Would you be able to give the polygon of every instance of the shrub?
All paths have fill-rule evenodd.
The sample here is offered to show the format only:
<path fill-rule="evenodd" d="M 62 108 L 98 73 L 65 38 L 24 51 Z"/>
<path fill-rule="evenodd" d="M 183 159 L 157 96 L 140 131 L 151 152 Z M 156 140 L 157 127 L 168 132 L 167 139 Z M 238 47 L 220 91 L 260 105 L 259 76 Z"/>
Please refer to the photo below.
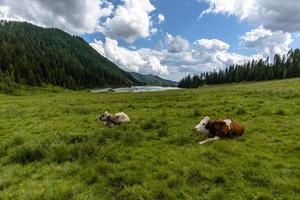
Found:
<path fill-rule="evenodd" d="M 95 137 L 95 142 L 96 140 L 97 144 L 101 145 L 105 145 L 107 143 L 108 139 L 103 135 L 99 135 Z"/>
<path fill-rule="evenodd" d="M 243 178 L 252 184 L 252 185 L 260 187 L 267 187 L 270 185 L 270 181 L 266 176 L 265 178 L 264 174 L 259 174 L 258 172 L 254 171 L 246 171 L 244 172 L 243 173 Z"/>
<path fill-rule="evenodd" d="M 123 133 L 122 130 L 120 130 L 112 128 L 106 128 L 102 129 L 97 129 L 95 132 L 94 137 L 93 135 L 95 142 L 96 140 L 98 144 L 103 144 L 107 143 L 107 141 L 112 139 L 115 140 L 120 140 Z"/>
<path fill-rule="evenodd" d="M 120 159 L 117 153 L 116 152 L 116 151 L 111 150 L 107 149 L 101 156 L 102 156 L 102 159 L 109 163 L 119 163 L 120 161 Z"/>
<path fill-rule="evenodd" d="M 14 79 L 13 74 L 8 73 L 10 72 L 4 72 L 6 73 L 0 71 L 0 92 L 2 93 L 9 94 L 13 94 L 15 89 L 16 89 L 20 86 L 18 84 L 14 82 Z"/>
<path fill-rule="evenodd" d="M 10 158 L 11 161 L 14 162 L 22 164 L 26 164 L 28 163 L 42 160 L 45 156 L 45 153 L 41 147 L 36 145 L 30 146 L 23 146 L 25 145 L 18 147 L 11 153 Z"/>
<path fill-rule="evenodd" d="M 198 109 L 194 109 L 193 114 L 194 117 L 198 117 L 202 115 L 201 114 L 199 110 Z"/>
<path fill-rule="evenodd" d="M 281 116 L 282 116 L 286 115 L 286 111 L 281 108 L 280 108 L 274 113 Z"/>
<path fill-rule="evenodd" d="M 24 139 L 20 136 L 14 136 L 11 141 L 11 145 L 14 146 L 22 145 L 24 143 Z"/>
<path fill-rule="evenodd" d="M 128 108 L 135 109 L 135 105 L 131 104 L 130 105 L 129 103 Z"/>
<path fill-rule="evenodd" d="M 73 111 L 75 112 L 82 115 L 86 115 L 92 113 L 92 109 L 85 107 L 78 106 L 71 109 L 75 110 Z"/>
<path fill-rule="evenodd" d="M 95 143 L 91 142 L 86 142 L 88 143 L 84 143 L 77 145 L 78 147 L 77 146 L 79 153 L 79 154 L 82 158 L 89 157 L 93 157 L 91 156 L 95 155 L 97 147 Z"/>
<path fill-rule="evenodd" d="M 108 185 L 112 187 L 118 192 L 122 190 L 123 190 L 123 189 L 125 185 L 125 181 L 123 177 L 116 175 L 115 176 L 111 176 L 108 180 Z"/>
<path fill-rule="evenodd" d="M 101 162 L 97 164 L 97 166 L 96 171 L 101 175 L 106 176 L 112 169 L 112 167 L 106 162 Z"/>
<path fill-rule="evenodd" d="M 246 111 L 244 107 L 241 106 L 237 108 L 236 111 L 236 115 L 242 115 L 246 114 Z"/>
<path fill-rule="evenodd" d="M 171 191 L 167 189 L 164 189 L 164 187 L 162 188 L 157 189 L 157 191 L 155 191 L 154 195 L 154 199 L 159 200 L 175 199 L 176 199 L 174 192 Z"/>
<path fill-rule="evenodd" d="M 131 131 L 125 131 L 127 132 L 123 132 L 120 137 L 121 141 L 128 145 L 132 145 L 137 143 L 138 142 L 142 139 L 142 134 L 138 133 L 140 132 L 134 131 L 135 132 Z"/>
<path fill-rule="evenodd" d="M 193 168 L 189 170 L 187 178 L 188 183 L 192 184 L 193 185 L 199 184 L 199 183 L 203 181 L 208 180 L 207 177 L 206 177 L 202 174 L 201 173 L 199 170 L 200 169 Z"/>
<path fill-rule="evenodd" d="M 150 192 L 143 187 L 139 185 L 134 185 L 132 186 L 126 186 L 122 191 L 120 194 L 119 199 L 137 199 L 135 200 L 141 199 L 139 200 L 146 199 L 152 199 L 148 196 Z"/>
<path fill-rule="evenodd" d="M 213 183 L 217 185 L 224 185 L 226 181 L 224 177 L 222 176 L 215 176 L 213 179 Z"/>
<path fill-rule="evenodd" d="M 80 143 L 87 140 L 87 136 L 85 135 L 69 135 L 65 137 L 64 140 L 65 140 L 67 144 L 71 144 Z"/>
<path fill-rule="evenodd" d="M 0 145 L 0 158 L 4 156 L 6 156 L 7 152 L 7 147 L 1 144 Z"/>
<path fill-rule="evenodd" d="M 175 188 L 180 186 L 182 181 L 179 177 L 175 176 L 173 176 L 169 178 L 168 181 L 168 187 L 171 188 Z"/>
<path fill-rule="evenodd" d="M 79 146 L 75 145 L 74 145 L 59 144 L 52 146 L 51 150 L 52 156 L 52 160 L 58 163 L 61 163 L 67 161 L 72 162 L 76 161 L 79 157 L 79 152 L 78 147 Z"/>
<path fill-rule="evenodd" d="M 158 137 L 164 137 L 168 136 L 168 128 L 166 127 L 162 127 L 164 128 L 160 128 L 158 131 Z"/>
<path fill-rule="evenodd" d="M 63 108 L 63 112 L 66 113 L 76 113 L 82 115 L 87 115 L 92 113 L 93 111 L 92 109 L 87 107 L 81 106 L 66 106 Z"/>
<path fill-rule="evenodd" d="M 93 170 L 88 170 L 86 171 L 81 174 L 82 178 L 87 185 L 91 185 L 97 182 L 98 178 L 98 174 L 97 171 Z"/>
<path fill-rule="evenodd" d="M 150 120 L 141 125 L 141 127 L 144 131 L 151 130 L 154 128 L 154 123 L 155 125 L 156 121 L 157 120 L 153 119 L 151 120 Z"/>
<path fill-rule="evenodd" d="M 155 119 L 151 119 L 147 121 L 141 125 L 142 130 L 147 131 L 149 131 L 155 129 L 159 129 L 163 127 L 166 127 L 168 125 L 166 121 L 158 121 Z"/>
<path fill-rule="evenodd" d="M 261 195 L 256 199 L 259 200 L 272 200 L 273 198 L 271 196 L 262 194 L 263 195 Z"/>
<path fill-rule="evenodd" d="M 191 143 L 191 140 L 189 136 L 181 135 L 177 136 L 175 136 L 171 137 L 168 141 L 171 145 L 172 144 L 181 145 L 179 146 Z"/>
<path fill-rule="evenodd" d="M 12 181 L 10 180 L 5 179 L 1 179 L 0 182 L 0 191 L 4 190 L 10 186 L 13 185 Z"/>

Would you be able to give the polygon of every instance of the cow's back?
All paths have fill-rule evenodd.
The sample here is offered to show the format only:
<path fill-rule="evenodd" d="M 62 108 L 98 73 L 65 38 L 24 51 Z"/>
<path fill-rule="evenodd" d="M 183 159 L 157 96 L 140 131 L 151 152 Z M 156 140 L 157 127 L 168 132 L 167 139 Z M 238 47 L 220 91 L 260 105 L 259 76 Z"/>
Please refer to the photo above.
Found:
<path fill-rule="evenodd" d="M 232 121 L 231 126 L 231 135 L 236 136 L 240 136 L 244 134 L 244 130 L 245 131 L 243 126 L 238 123 L 234 121 Z"/>
<path fill-rule="evenodd" d="M 117 118 L 118 118 L 118 121 L 121 122 L 129 122 L 130 120 L 128 116 L 123 112 L 120 112 L 113 115 Z"/>

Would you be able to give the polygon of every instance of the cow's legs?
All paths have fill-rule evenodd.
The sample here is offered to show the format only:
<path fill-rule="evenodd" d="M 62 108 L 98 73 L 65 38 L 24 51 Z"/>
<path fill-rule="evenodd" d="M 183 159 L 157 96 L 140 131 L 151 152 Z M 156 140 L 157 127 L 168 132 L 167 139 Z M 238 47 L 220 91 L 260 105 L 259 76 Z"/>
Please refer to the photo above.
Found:
<path fill-rule="evenodd" d="M 105 125 L 110 128 L 112 127 L 112 123 L 110 119 L 107 119 L 106 124 Z"/>
<path fill-rule="evenodd" d="M 208 142 L 209 142 L 220 139 L 218 136 L 213 137 L 215 138 L 207 138 L 206 140 L 198 142 L 200 144 L 204 144 Z"/>

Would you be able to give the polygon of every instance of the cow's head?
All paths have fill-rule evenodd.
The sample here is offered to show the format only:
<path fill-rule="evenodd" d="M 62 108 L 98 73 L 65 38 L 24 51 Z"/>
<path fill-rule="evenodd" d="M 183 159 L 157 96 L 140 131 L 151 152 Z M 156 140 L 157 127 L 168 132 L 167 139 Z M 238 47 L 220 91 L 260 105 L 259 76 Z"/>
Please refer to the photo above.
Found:
<path fill-rule="evenodd" d="M 194 127 L 194 130 L 200 132 L 205 133 L 203 134 L 208 134 L 209 130 L 206 128 L 206 124 L 207 125 L 209 121 L 209 117 L 207 115 L 205 118 L 201 120 L 199 124 Z"/>
<path fill-rule="evenodd" d="M 110 115 L 106 110 L 104 113 L 100 115 L 99 120 L 102 121 L 107 121 L 107 120 Z"/>

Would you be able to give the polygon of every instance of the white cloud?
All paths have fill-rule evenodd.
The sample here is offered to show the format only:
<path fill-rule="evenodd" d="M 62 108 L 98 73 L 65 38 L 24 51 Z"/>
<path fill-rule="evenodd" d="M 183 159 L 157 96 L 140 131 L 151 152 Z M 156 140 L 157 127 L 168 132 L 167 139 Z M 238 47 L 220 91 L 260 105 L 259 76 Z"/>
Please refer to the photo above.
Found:
<path fill-rule="evenodd" d="M 158 32 L 158 29 L 156 28 L 151 28 L 150 31 L 151 34 L 154 34 Z"/>
<path fill-rule="evenodd" d="M 230 46 L 226 43 L 222 41 L 215 39 L 210 39 L 212 40 L 206 39 L 201 39 L 199 40 L 198 40 L 194 43 L 197 45 L 202 49 L 213 51 L 219 51 L 228 50 Z"/>
<path fill-rule="evenodd" d="M 158 16 L 158 23 L 160 24 L 164 22 L 165 20 L 165 19 L 164 15 L 160 14 Z"/>
<path fill-rule="evenodd" d="M 211 51 L 208 49 L 202 49 L 196 46 L 195 48 L 187 52 L 173 53 L 168 52 L 164 50 L 164 51 L 160 52 L 163 57 L 161 63 L 167 66 L 170 72 L 169 76 L 167 77 L 176 80 L 180 79 L 188 74 L 197 74 L 205 72 L 224 69 L 232 64 L 241 64 L 246 62 L 250 60 L 259 58 L 261 57 L 257 55 L 253 56 L 244 56 L 239 54 L 226 51 L 222 50 L 223 51 Z"/>
<path fill-rule="evenodd" d="M 298 20 L 300 17 L 300 0 L 290 0 L 286 1 L 282 0 L 197 0 L 203 2 L 209 2 L 209 8 L 203 12 L 202 11 L 201 17 L 205 14 L 211 13 L 220 14 L 225 14 L 237 16 L 241 20 L 249 20 L 247 21 L 263 24 L 265 28 L 275 31 L 281 30 L 287 32 L 300 32 L 300 21 Z"/>
<path fill-rule="evenodd" d="M 151 29 L 152 27 L 152 22 L 151 18 L 150 13 L 156 9 L 149 0 L 123 0 L 124 5 L 119 5 L 115 11 L 112 18 L 108 18 L 104 24 L 106 34 L 114 38 L 121 38 L 130 43 L 134 42 L 138 38 L 145 38 L 151 35 L 151 33 L 155 32 L 155 29 Z"/>
<path fill-rule="evenodd" d="M 121 38 L 130 43 L 134 42 L 138 38 L 146 38 L 158 31 L 153 25 L 154 24 L 151 18 L 150 13 L 154 11 L 155 7 L 151 4 L 150 0 L 121 0 L 120 4 L 116 7 L 112 4 L 111 0 L 29 0 L 0 0 L 0 19 L 10 20 L 27 21 L 40 26 L 60 28 L 72 34 L 84 34 L 88 33 L 101 32 L 107 36 L 117 39 Z"/>
<path fill-rule="evenodd" d="M 101 32 L 107 36 L 104 42 L 96 40 L 89 45 L 95 48 L 98 52 L 114 62 L 126 71 L 133 71 L 146 74 L 158 74 L 172 79 L 177 80 L 188 74 L 223 69 L 231 64 L 243 63 L 253 58 L 271 56 L 275 53 L 283 54 L 287 52 L 292 41 L 291 34 L 285 31 L 300 31 L 300 11 L 300 0 L 294 0 L 287 1 L 271 0 L 201 0 L 209 3 L 209 8 L 201 14 L 218 13 L 237 16 L 241 20 L 246 20 L 264 25 L 248 32 L 240 38 L 242 47 L 246 48 L 255 49 L 258 55 L 250 56 L 245 56 L 229 51 L 230 45 L 217 39 L 200 39 L 191 43 L 181 36 L 174 36 L 167 34 L 166 41 L 160 41 L 156 50 L 146 48 L 138 49 L 134 47 L 126 48 L 121 46 L 116 40 L 120 38 L 131 44 L 139 38 L 146 38 L 151 39 L 151 35 L 158 32 L 151 17 L 155 9 L 150 0 L 121 0 L 118 6 L 114 6 L 111 0 L 17 0 L 0 0 L 0 18 L 4 19 L 28 21 L 38 25 L 60 28 L 70 33 L 79 34 Z M 156 19 L 159 24 L 164 22 L 165 18 L 162 14 L 158 14 Z"/>
<path fill-rule="evenodd" d="M 202 12 L 201 15 L 212 13 L 219 14 L 225 14 L 234 15 L 240 18 L 240 19 L 244 19 L 248 17 L 252 14 L 252 15 L 257 13 L 257 6 L 255 5 L 257 0 L 242 0 L 244 1 L 238 0 L 198 0 L 200 1 L 209 3 L 209 8 Z"/>
<path fill-rule="evenodd" d="M 145 74 L 151 73 L 152 74 L 168 74 L 168 70 L 167 66 L 161 64 L 159 58 L 152 54 L 148 53 L 147 49 L 134 50 L 130 50 L 119 46 L 118 42 L 114 39 L 106 38 L 105 43 L 96 40 L 90 44 L 93 48 L 97 50 L 100 54 L 106 57 L 118 65 L 118 66 L 127 71 L 137 72 Z"/>
<path fill-rule="evenodd" d="M 112 4 L 104 0 L 63 0 L 65 1 L 57 0 L 46 1 L 42 0 L 0 0 L 0 19 L 12 20 L 27 21 L 41 26 L 54 27 L 60 28 L 70 33 L 76 34 L 91 33 L 96 31 L 100 29 L 99 22 L 100 18 L 110 16 L 114 8 Z"/>
<path fill-rule="evenodd" d="M 190 48 L 189 42 L 187 40 L 180 36 L 173 37 L 171 34 L 167 33 L 167 39 L 168 47 L 168 51 L 172 53 L 176 53 L 184 51 L 188 51 Z"/>
<path fill-rule="evenodd" d="M 257 28 L 248 32 L 243 36 L 239 39 L 241 39 L 241 44 L 243 47 L 256 49 L 257 53 L 261 54 L 266 57 L 273 57 L 275 53 L 278 53 L 282 55 L 287 53 L 290 48 L 289 49 L 289 45 L 293 42 L 292 37 L 290 33 L 285 33 L 281 31 L 273 31 L 266 29 L 261 26 Z"/>
<path fill-rule="evenodd" d="M 195 41 L 188 51 L 171 52 L 167 49 L 163 48 L 158 50 L 154 50 L 146 48 L 142 48 L 137 50 L 132 50 L 122 47 L 120 47 L 117 41 L 112 39 L 107 38 L 105 43 L 96 40 L 90 44 L 93 47 L 101 54 L 105 56 L 122 68 L 127 71 L 132 71 L 144 74 L 156 74 L 161 75 L 165 78 L 168 78 L 174 80 L 179 80 L 188 74 L 198 74 L 204 72 L 223 69 L 232 64 L 241 64 L 253 59 L 257 59 L 263 57 L 259 55 L 245 56 L 228 51 L 229 45 L 222 41 L 215 39 L 210 40 L 208 39 L 202 39 Z M 169 35 L 169 39 L 175 38 L 173 36 Z"/>

